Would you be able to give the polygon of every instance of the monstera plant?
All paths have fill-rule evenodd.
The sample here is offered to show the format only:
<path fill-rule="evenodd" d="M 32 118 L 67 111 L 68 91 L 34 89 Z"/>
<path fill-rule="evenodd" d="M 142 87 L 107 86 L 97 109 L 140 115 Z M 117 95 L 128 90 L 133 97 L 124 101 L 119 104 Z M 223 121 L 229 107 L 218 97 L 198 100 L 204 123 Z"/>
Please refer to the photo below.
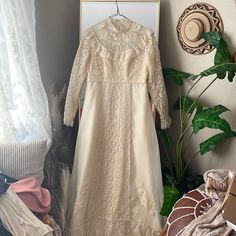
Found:
<path fill-rule="evenodd" d="M 164 181 L 164 201 L 161 212 L 162 215 L 166 216 L 170 213 L 175 202 L 180 198 L 182 194 L 198 186 L 202 181 L 202 176 L 194 176 L 189 169 L 189 165 L 191 161 L 201 155 L 203 155 L 212 150 L 223 140 L 236 136 L 236 132 L 232 130 L 229 123 L 224 119 L 220 117 L 221 114 L 230 110 L 221 104 L 210 107 L 205 107 L 200 101 L 201 96 L 213 85 L 216 80 L 227 80 L 231 83 L 236 75 L 236 64 L 233 60 L 227 44 L 223 37 L 216 32 L 203 33 L 203 38 L 216 48 L 216 51 L 214 61 L 214 66 L 207 69 L 196 75 L 183 72 L 168 68 L 163 70 L 165 80 L 170 80 L 177 85 L 179 93 L 179 97 L 173 107 L 173 108 L 179 112 L 180 122 L 180 127 L 177 139 L 175 143 L 167 131 L 159 129 L 158 132 L 163 144 L 164 152 L 166 154 L 167 166 L 163 169 Z M 187 155 L 187 150 L 193 136 L 206 128 L 215 129 L 220 130 L 219 133 L 207 138 L 200 143 L 199 151 L 191 156 Z M 191 96 L 194 88 L 198 84 L 206 77 L 211 75 L 215 76 L 208 85 L 194 98 Z M 184 82 L 188 80 L 191 82 L 191 86 L 184 96 L 183 88 Z"/>

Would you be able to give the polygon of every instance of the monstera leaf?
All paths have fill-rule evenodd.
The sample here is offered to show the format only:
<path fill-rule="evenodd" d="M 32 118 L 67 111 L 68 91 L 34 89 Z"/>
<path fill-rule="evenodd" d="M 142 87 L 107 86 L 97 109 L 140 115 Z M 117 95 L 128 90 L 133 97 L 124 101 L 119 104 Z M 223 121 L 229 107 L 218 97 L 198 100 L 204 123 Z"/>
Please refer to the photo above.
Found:
<path fill-rule="evenodd" d="M 229 82 L 232 82 L 235 76 L 236 76 L 236 72 L 234 71 L 228 71 L 228 78 Z"/>
<path fill-rule="evenodd" d="M 202 38 L 203 38 L 214 47 L 217 48 L 219 44 L 221 37 L 219 33 L 217 32 L 205 32 L 204 34 L 203 32 Z"/>
<path fill-rule="evenodd" d="M 214 129 L 219 129 L 223 131 L 231 131 L 231 130 L 230 126 L 226 120 L 219 117 L 219 115 L 223 113 L 224 112 L 229 111 L 229 109 L 221 105 L 218 105 L 211 108 L 207 108 L 201 111 L 195 115 L 192 121 L 192 126 L 195 134 L 196 133 L 197 133 L 202 129 L 206 127 Z"/>
<path fill-rule="evenodd" d="M 180 197 L 180 193 L 178 189 L 174 186 L 168 186 L 164 185 L 164 202 L 162 206 L 162 208 L 160 214 L 163 216 L 168 216 L 170 214 L 175 203 Z"/>
<path fill-rule="evenodd" d="M 183 97 L 179 98 L 178 99 L 175 103 L 173 107 L 175 110 L 179 110 L 181 106 L 181 109 L 185 111 L 187 113 L 192 113 L 196 108 L 197 112 L 198 112 L 202 110 L 203 108 L 199 102 L 194 103 L 194 100 L 187 96 L 181 96 Z"/>
<path fill-rule="evenodd" d="M 224 63 L 210 67 L 210 68 L 200 73 L 200 76 L 207 76 L 217 74 L 217 77 L 220 79 L 224 79 L 226 77 L 227 71 L 228 73 L 228 79 L 231 83 L 235 77 L 236 73 L 236 63 L 227 62 L 225 63 Z"/>
<path fill-rule="evenodd" d="M 204 71 L 199 75 L 204 76 L 208 76 L 214 74 L 216 74 L 219 79 L 224 79 L 228 73 L 228 79 L 231 83 L 236 75 L 236 64 L 233 62 L 229 48 L 225 40 L 220 36 L 218 32 L 207 32 L 202 35 L 202 37 L 212 45 L 217 48 L 217 50 L 214 59 L 214 66 Z"/>
<path fill-rule="evenodd" d="M 215 65 L 219 65 L 223 63 L 229 62 L 233 62 L 232 59 L 229 49 L 227 44 L 223 38 L 221 38 L 219 42 L 219 43 L 215 56 L 214 61 Z"/>
<path fill-rule="evenodd" d="M 163 69 L 163 74 L 165 79 L 170 80 L 175 83 L 175 84 L 179 86 L 183 85 L 183 80 L 188 79 L 195 79 L 196 76 L 185 72 L 175 70 L 175 69 L 174 69 L 167 68 Z"/>
<path fill-rule="evenodd" d="M 234 137 L 236 136 L 236 132 L 232 131 L 229 131 L 221 133 L 215 135 L 201 143 L 200 146 L 200 151 L 201 155 L 203 155 L 210 151 L 212 151 L 217 145 L 218 144 L 222 141 L 229 138 Z"/>
<path fill-rule="evenodd" d="M 214 61 L 215 65 L 220 65 L 224 63 L 233 63 L 231 55 L 227 44 L 223 38 L 221 38 L 215 55 Z M 231 83 L 235 75 L 235 71 L 233 70 L 228 70 L 228 79 Z M 225 71 L 221 71 L 217 73 L 217 77 L 220 79 L 224 79 L 226 75 L 227 71 L 226 69 Z"/>
<path fill-rule="evenodd" d="M 221 38 L 218 45 L 214 60 L 214 64 L 216 65 L 220 65 L 224 63 L 233 63 L 229 49 L 227 44 L 223 38 Z M 217 73 L 217 77 L 220 79 L 224 79 L 226 76 L 227 70 L 223 71 L 221 71 Z M 228 70 L 228 80 L 231 81 L 232 81 L 235 75 L 235 72 L 231 70 Z"/>
<path fill-rule="evenodd" d="M 218 32 L 205 32 L 207 33 L 203 33 L 202 38 L 203 38 L 214 47 L 217 48 L 217 49 L 215 56 L 215 60 L 214 58 L 215 65 L 218 65 L 227 62 L 233 62 L 232 59 L 229 49 L 229 48 L 226 42 L 220 35 Z"/>

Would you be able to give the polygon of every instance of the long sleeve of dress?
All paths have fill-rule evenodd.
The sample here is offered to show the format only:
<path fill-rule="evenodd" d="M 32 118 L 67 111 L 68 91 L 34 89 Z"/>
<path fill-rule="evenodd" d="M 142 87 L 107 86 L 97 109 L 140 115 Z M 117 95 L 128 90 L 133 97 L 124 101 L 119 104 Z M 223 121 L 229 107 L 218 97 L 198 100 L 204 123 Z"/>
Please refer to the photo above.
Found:
<path fill-rule="evenodd" d="M 162 70 L 161 63 L 159 51 L 157 44 L 156 38 L 155 38 L 154 34 L 152 34 L 151 43 L 149 47 L 148 60 L 149 75 L 147 81 L 147 85 L 148 91 L 151 97 L 160 116 L 161 124 L 161 129 L 165 129 L 169 127 L 171 123 L 171 120 L 169 116 L 169 110 L 168 101 Z"/>
<path fill-rule="evenodd" d="M 85 37 L 82 37 L 73 65 L 70 80 L 66 98 L 64 113 L 64 124 L 68 126 L 73 126 L 75 116 L 79 107 L 80 99 L 80 92 L 83 84 L 87 76 L 88 71 L 89 67 L 90 55 L 90 49 L 89 44 L 86 39 Z"/>

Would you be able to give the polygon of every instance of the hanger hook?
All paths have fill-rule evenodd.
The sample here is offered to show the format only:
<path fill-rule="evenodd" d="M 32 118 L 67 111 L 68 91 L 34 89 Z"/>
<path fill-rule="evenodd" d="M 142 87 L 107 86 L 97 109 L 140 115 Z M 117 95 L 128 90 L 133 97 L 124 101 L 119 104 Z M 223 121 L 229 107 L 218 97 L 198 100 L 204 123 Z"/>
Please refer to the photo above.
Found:
<path fill-rule="evenodd" d="M 120 10 L 118 4 L 118 0 L 116 0 L 117 13 L 117 15 L 120 15 Z"/>

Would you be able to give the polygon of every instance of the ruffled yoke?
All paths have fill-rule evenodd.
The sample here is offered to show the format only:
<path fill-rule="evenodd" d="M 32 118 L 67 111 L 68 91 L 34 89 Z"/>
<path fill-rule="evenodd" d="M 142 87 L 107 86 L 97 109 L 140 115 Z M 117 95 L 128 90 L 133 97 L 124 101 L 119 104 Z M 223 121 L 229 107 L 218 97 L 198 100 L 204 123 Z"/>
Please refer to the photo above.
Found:
<path fill-rule="evenodd" d="M 117 19 L 107 18 L 106 20 L 98 24 L 87 30 L 85 34 L 85 38 L 91 45 L 94 50 L 98 52 L 101 56 L 115 58 L 113 57 L 118 56 L 125 55 L 127 58 L 138 55 L 140 53 L 146 48 L 150 46 L 153 32 L 151 30 L 144 27 L 134 22 L 127 18 L 122 19 L 118 20 Z"/>

